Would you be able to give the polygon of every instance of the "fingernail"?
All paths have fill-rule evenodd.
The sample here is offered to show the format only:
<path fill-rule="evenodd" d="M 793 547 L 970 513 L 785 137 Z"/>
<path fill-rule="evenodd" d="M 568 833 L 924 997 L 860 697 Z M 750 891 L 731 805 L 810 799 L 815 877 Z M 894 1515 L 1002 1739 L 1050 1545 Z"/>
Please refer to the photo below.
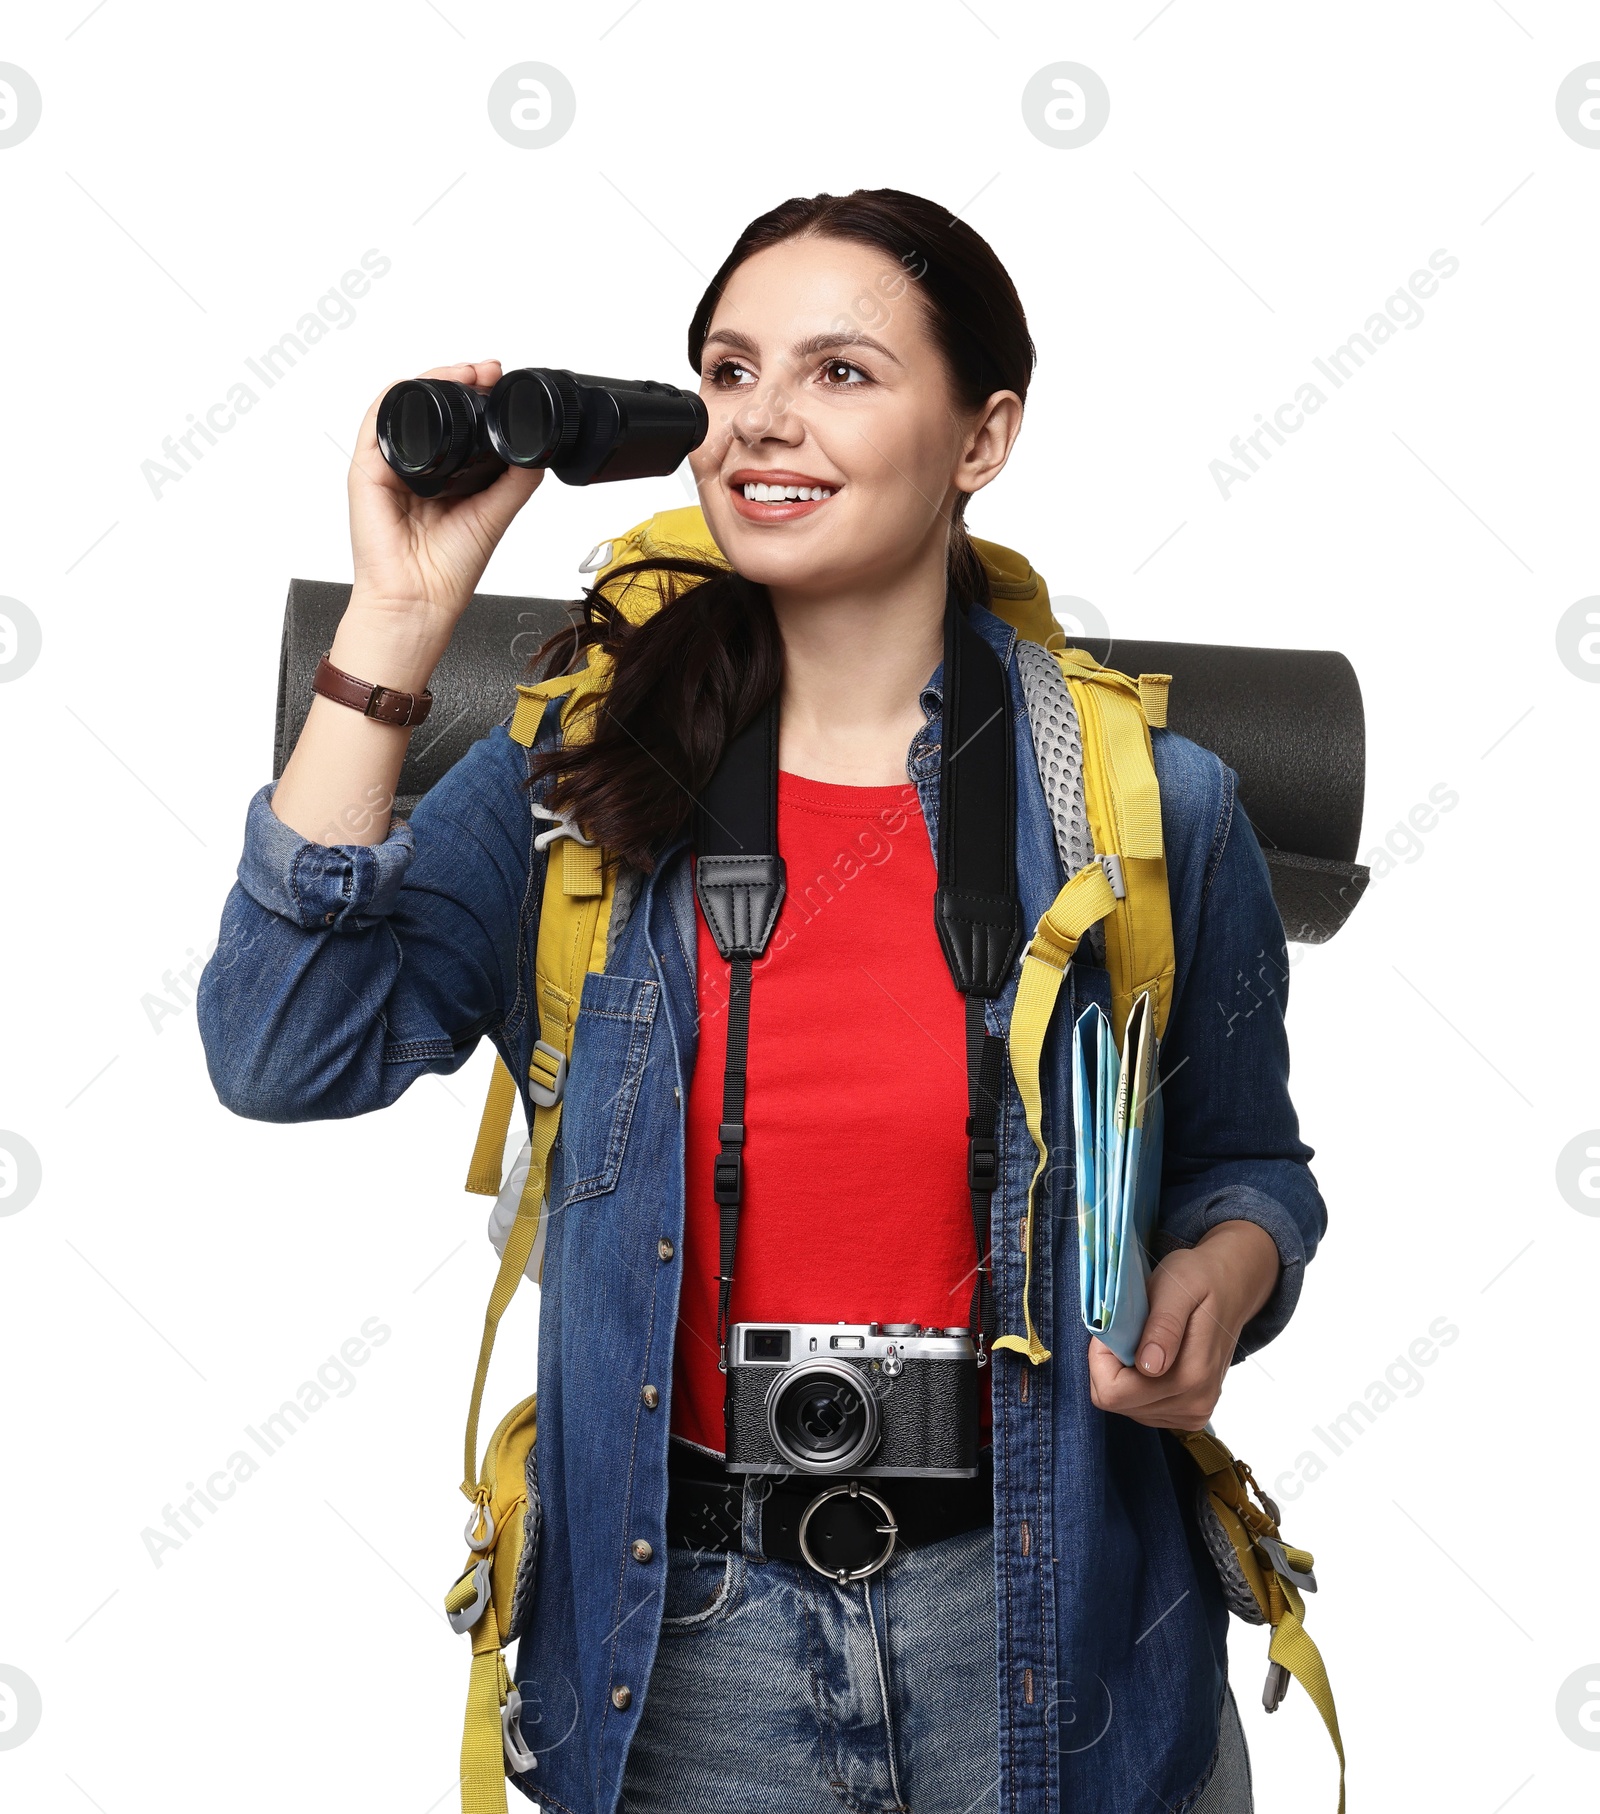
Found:
<path fill-rule="evenodd" d="M 1164 1366 L 1166 1357 L 1162 1348 L 1154 1342 L 1146 1345 L 1140 1357 L 1140 1364 L 1148 1372 L 1159 1372 Z"/>

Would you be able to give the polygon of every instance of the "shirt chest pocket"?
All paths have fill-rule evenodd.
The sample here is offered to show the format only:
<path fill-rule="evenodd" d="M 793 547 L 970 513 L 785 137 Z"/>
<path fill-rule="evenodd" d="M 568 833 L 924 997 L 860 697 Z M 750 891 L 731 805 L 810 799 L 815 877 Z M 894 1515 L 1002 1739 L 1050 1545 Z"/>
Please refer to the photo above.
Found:
<path fill-rule="evenodd" d="M 561 1121 L 563 1204 L 611 1192 L 618 1182 L 639 1095 L 659 994 L 656 981 L 592 972 L 585 977 L 575 1029 Z"/>

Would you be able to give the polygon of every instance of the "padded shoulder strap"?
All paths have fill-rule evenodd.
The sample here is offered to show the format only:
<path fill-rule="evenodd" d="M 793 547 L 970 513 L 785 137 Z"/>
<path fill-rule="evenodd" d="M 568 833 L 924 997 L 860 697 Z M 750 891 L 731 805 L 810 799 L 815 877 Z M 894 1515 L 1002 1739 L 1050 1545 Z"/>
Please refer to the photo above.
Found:
<path fill-rule="evenodd" d="M 1107 966 L 1112 980 L 1112 1026 L 1119 1043 L 1135 996 L 1147 990 L 1152 996 L 1158 1038 L 1164 1035 L 1171 1004 L 1174 963 L 1173 938 L 1159 794 L 1145 704 L 1146 696 L 1159 701 L 1164 720 L 1167 676 L 1146 676 L 1137 681 L 1095 662 L 1084 650 L 1066 648 L 1055 651 L 1077 711 L 1084 752 L 1083 772 L 1085 803 L 1096 852 L 1111 884 L 1116 903 L 1105 921 Z"/>
<path fill-rule="evenodd" d="M 615 883 L 615 868 L 602 865 L 602 851 L 584 841 L 579 827 L 550 813 L 551 827 L 535 840 L 548 854 L 535 957 L 535 988 L 539 1030 L 529 1062 L 529 1093 L 535 1105 L 528 1171 L 488 1305 L 465 1434 L 463 1492 L 476 1502 L 482 1494 L 476 1448 L 482 1397 L 499 1321 L 522 1279 L 538 1235 L 549 1159 L 559 1130 L 567 1071 L 585 974 L 603 969 Z M 561 699 L 562 729 L 567 738 L 587 735 L 588 706 L 609 681 L 609 660 L 591 649 L 588 665 L 577 672 L 518 687 L 519 700 L 509 732 L 515 741 L 531 746 L 550 700 Z M 499 1170 L 517 1091 L 502 1061 L 496 1060 L 466 1188 L 492 1196 L 500 1190 Z M 535 814 L 549 812 L 534 802 Z"/>
<path fill-rule="evenodd" d="M 1151 994 L 1158 1039 L 1165 1029 L 1171 999 L 1174 953 L 1158 789 L 1145 700 L 1165 716 L 1165 676 L 1144 676 L 1138 681 L 1098 665 L 1080 649 L 1053 650 L 1068 690 L 1082 745 L 1082 790 L 1095 858 L 1072 874 L 1038 924 L 1025 954 L 1011 1024 L 1010 1059 L 1037 1156 L 1024 1223 L 1023 1331 L 1005 1334 L 993 1345 L 1021 1353 L 1037 1366 L 1050 1357 L 1031 1316 L 1031 1269 L 1036 1192 L 1050 1161 L 1043 1124 L 1042 1054 L 1066 972 L 1087 929 L 1103 921 L 1113 1000 L 1112 1026 L 1120 1047 L 1132 1003 L 1141 992 Z M 1046 792 L 1062 853 L 1084 850 L 1083 828 L 1070 821 L 1076 806 L 1077 786 L 1047 786 Z M 1060 726 L 1048 721 L 1050 701 L 1047 689 L 1024 687 L 1036 746 L 1059 736 Z"/>

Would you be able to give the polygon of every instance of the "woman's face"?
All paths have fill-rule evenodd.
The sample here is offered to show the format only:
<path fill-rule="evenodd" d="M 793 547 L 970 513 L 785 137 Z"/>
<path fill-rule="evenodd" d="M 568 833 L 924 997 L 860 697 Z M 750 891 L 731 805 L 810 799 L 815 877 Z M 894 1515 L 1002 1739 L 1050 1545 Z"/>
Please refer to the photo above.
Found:
<path fill-rule="evenodd" d="M 1001 469 L 1020 420 L 1020 399 L 1004 391 L 978 412 L 963 410 L 955 398 L 942 354 L 928 331 L 915 269 L 905 269 L 874 247 L 830 237 L 801 237 L 761 251 L 736 268 L 718 302 L 702 354 L 700 394 L 711 416 L 707 437 L 689 457 L 707 521 L 720 549 L 744 577 L 780 590 L 815 593 L 897 578 L 932 547 L 941 565 L 956 491 L 976 491 Z M 772 496 L 776 486 L 804 489 L 806 497 Z"/>

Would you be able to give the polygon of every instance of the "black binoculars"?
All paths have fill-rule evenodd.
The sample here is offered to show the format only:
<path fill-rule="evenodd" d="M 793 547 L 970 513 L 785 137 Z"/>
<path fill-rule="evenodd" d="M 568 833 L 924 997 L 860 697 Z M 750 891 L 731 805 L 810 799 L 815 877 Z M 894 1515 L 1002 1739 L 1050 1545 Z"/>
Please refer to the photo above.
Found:
<path fill-rule="evenodd" d="M 491 484 L 509 465 L 550 468 L 565 484 L 577 485 L 669 474 L 706 436 L 709 418 L 700 396 L 663 382 L 618 380 L 549 367 L 509 370 L 487 394 L 453 380 L 411 379 L 392 386 L 380 402 L 375 429 L 384 459 L 416 495 L 432 498 L 469 495 Z"/>

